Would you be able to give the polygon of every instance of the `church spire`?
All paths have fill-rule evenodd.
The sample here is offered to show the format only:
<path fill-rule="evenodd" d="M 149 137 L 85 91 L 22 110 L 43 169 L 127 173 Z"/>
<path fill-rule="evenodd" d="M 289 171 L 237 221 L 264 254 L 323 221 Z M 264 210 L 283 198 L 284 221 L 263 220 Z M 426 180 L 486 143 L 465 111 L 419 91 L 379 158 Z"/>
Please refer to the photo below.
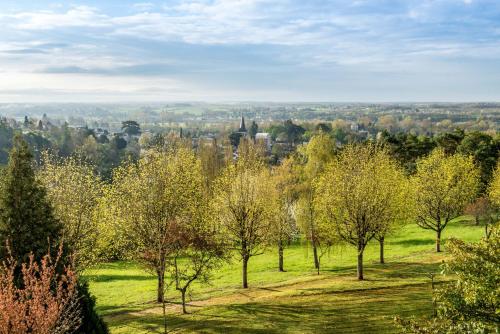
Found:
<path fill-rule="evenodd" d="M 242 113 L 241 115 L 240 126 L 238 131 L 241 132 L 247 132 L 245 125 L 245 121 Z"/>

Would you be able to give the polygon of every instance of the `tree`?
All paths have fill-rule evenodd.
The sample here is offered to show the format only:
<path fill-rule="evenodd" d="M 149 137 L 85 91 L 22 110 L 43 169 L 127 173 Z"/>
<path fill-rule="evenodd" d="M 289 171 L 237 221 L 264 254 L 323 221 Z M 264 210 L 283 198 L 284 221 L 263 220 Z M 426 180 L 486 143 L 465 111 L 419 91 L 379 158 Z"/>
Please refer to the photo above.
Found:
<path fill-rule="evenodd" d="M 229 138 L 230 142 L 233 147 L 238 147 L 240 143 L 242 137 L 243 137 L 242 133 L 238 132 L 232 132 L 229 136 Z"/>
<path fill-rule="evenodd" d="M 500 306 L 500 244 L 500 227 L 498 223 L 492 230 L 490 238 L 484 238 L 478 243 L 466 243 L 460 240 L 450 239 L 449 250 L 452 259 L 443 266 L 445 274 L 453 276 L 454 280 L 445 283 L 436 291 L 434 298 L 438 307 L 437 318 L 431 320 L 397 319 L 405 333 L 439 334 L 444 333 L 492 333 L 499 330 L 500 318 L 499 310 Z"/>
<path fill-rule="evenodd" d="M 331 234 L 325 231 L 320 228 L 320 218 L 315 209 L 314 204 L 318 195 L 316 190 L 314 184 L 319 176 L 324 170 L 325 166 L 332 160 L 335 154 L 335 144 L 330 136 L 324 133 L 320 133 L 312 137 L 308 144 L 299 148 L 298 153 L 299 164 L 297 173 L 299 174 L 300 182 L 296 190 L 299 194 L 299 198 L 297 204 L 297 215 L 298 225 L 312 246 L 314 265 L 319 275 L 320 268 L 320 261 L 323 254 L 329 249 L 332 244 Z"/>
<path fill-rule="evenodd" d="M 413 189 L 414 207 L 414 213 L 417 225 L 425 229 L 429 229 L 436 232 L 436 251 L 440 253 L 441 236 L 442 232 L 450 221 L 462 214 L 464 207 L 474 199 L 477 193 L 479 184 L 479 171 L 475 166 L 472 157 L 468 157 L 458 154 L 447 156 L 443 149 L 438 148 L 427 157 L 418 161 L 416 174 L 411 179 L 411 189 Z"/>
<path fill-rule="evenodd" d="M 95 309 L 96 305 L 96 300 L 94 296 L 92 296 L 89 290 L 88 282 L 81 279 L 79 279 L 77 284 L 78 300 L 80 306 L 81 314 L 82 321 L 80 326 L 76 332 L 76 334 L 108 334 L 109 332 L 108 328 L 106 324 L 103 320 L 101 316 L 97 313 Z"/>
<path fill-rule="evenodd" d="M 326 123 L 318 123 L 315 128 L 316 131 L 319 132 L 328 133 L 332 131 L 332 128 L 330 124 Z"/>
<path fill-rule="evenodd" d="M 258 132 L 258 126 L 256 122 L 254 121 L 253 120 L 249 129 L 248 133 L 250 137 L 250 138 L 255 140 L 256 135 Z"/>
<path fill-rule="evenodd" d="M 58 143 L 59 153 L 62 156 L 70 156 L 74 149 L 74 144 L 70 129 L 67 122 L 65 122 L 61 128 L 61 134 L 60 139 Z"/>
<path fill-rule="evenodd" d="M 284 122 L 284 131 L 286 134 L 287 140 L 290 145 L 295 145 L 300 139 L 305 132 L 305 130 L 302 126 L 294 124 L 292 120 L 288 120 Z"/>
<path fill-rule="evenodd" d="M 8 163 L 9 152 L 12 147 L 12 144 L 14 135 L 14 131 L 6 122 L 2 121 L 0 121 L 0 164 L 5 165 Z"/>
<path fill-rule="evenodd" d="M 27 333 L 42 334 L 56 333 L 63 334 L 76 332 L 82 323 L 81 311 L 78 299 L 77 286 L 77 276 L 71 266 L 65 266 L 61 274 L 58 268 L 62 253 L 62 248 L 59 248 L 58 256 L 53 260 L 50 254 L 45 255 L 39 262 L 32 253 L 28 257 L 28 261 L 20 265 L 13 256 L 8 257 L 3 263 L 0 270 L 0 334 L 23 334 Z M 19 287 L 16 271 L 19 265 L 21 269 L 20 278 L 22 282 Z"/>
<path fill-rule="evenodd" d="M 499 212 L 497 208 L 491 201 L 487 196 L 483 196 L 478 198 L 472 203 L 466 206 L 464 213 L 471 215 L 474 217 L 475 224 L 478 225 L 482 222 L 485 228 L 485 237 L 488 238 L 491 232 L 490 227 L 499 220 Z"/>
<path fill-rule="evenodd" d="M 122 122 L 122 126 L 121 128 L 123 132 L 131 136 L 134 135 L 140 135 L 141 133 L 140 125 L 135 121 L 129 120 L 127 121 Z"/>
<path fill-rule="evenodd" d="M 317 197 L 316 205 L 323 218 L 323 223 L 330 227 L 341 239 L 355 247 L 357 251 L 357 278 L 363 280 L 363 254 L 366 246 L 377 234 L 387 229 L 387 223 L 401 220 L 404 216 L 406 204 L 405 199 L 406 190 L 404 174 L 401 169 L 389 155 L 386 151 L 368 143 L 367 145 L 348 145 L 326 168 L 316 185 L 321 196 Z"/>
<path fill-rule="evenodd" d="M 456 129 L 452 132 L 447 132 L 442 134 L 435 139 L 439 147 L 442 148 L 446 155 L 452 155 L 456 153 L 458 147 L 465 136 L 465 132 L 461 129 Z"/>
<path fill-rule="evenodd" d="M 292 239 L 297 233 L 294 216 L 294 207 L 296 199 L 296 195 L 294 189 L 295 183 L 293 167 L 291 159 L 286 159 L 282 164 L 274 169 L 272 173 L 272 182 L 271 187 L 272 215 L 269 238 L 272 243 L 277 244 L 278 248 L 278 267 L 280 272 L 284 272 L 284 248 L 290 243 Z"/>
<path fill-rule="evenodd" d="M 493 203 L 498 206 L 500 206 L 500 163 L 498 163 L 493 173 L 492 180 L 489 187 L 488 192 L 489 197 L 492 202 Z"/>
<path fill-rule="evenodd" d="M 118 135 L 114 135 L 110 142 L 111 147 L 116 150 L 122 150 L 126 148 L 127 146 L 127 142 L 125 139 Z"/>
<path fill-rule="evenodd" d="M 219 148 L 215 139 L 210 142 L 200 141 L 198 147 L 197 154 L 201 162 L 203 174 L 205 181 L 205 188 L 210 192 L 212 185 L 213 181 L 217 178 L 223 168 L 224 162 L 223 152 Z"/>
<path fill-rule="evenodd" d="M 254 256 L 262 254 L 265 247 L 269 229 L 269 203 L 267 194 L 269 190 L 269 174 L 263 164 L 262 159 L 257 147 L 247 141 L 243 141 L 239 147 L 239 158 L 235 163 L 227 166 L 220 178 L 216 181 L 215 186 L 213 209 L 220 222 L 223 233 L 225 233 L 229 248 L 238 252 L 242 261 L 242 288 L 248 288 L 247 270 L 249 259 Z"/>
<path fill-rule="evenodd" d="M 406 173 L 410 175 L 415 173 L 416 169 L 416 160 L 427 155 L 435 148 L 436 144 L 429 136 L 417 136 L 410 134 L 399 132 L 395 134 L 390 134 L 387 130 L 383 130 L 378 140 L 384 147 L 388 148 L 392 156 L 396 158 L 406 170 Z"/>
<path fill-rule="evenodd" d="M 186 305 L 186 294 L 192 283 L 197 280 L 203 283 L 209 282 L 213 271 L 221 266 L 224 260 L 227 259 L 224 237 L 207 216 L 206 205 L 199 211 L 197 217 L 180 223 L 175 227 L 176 237 L 173 246 L 173 251 L 169 263 L 170 271 L 175 285 L 175 289 L 181 293 L 182 310 L 183 314 L 187 314 Z"/>
<path fill-rule="evenodd" d="M 457 152 L 458 152 L 464 155 L 472 155 L 475 163 L 480 167 L 481 183 L 481 191 L 484 192 L 491 179 L 491 177 L 497 163 L 500 146 L 498 141 L 494 140 L 490 135 L 481 132 L 475 131 L 474 132 L 466 133 L 463 139 L 457 148 Z"/>
<path fill-rule="evenodd" d="M 35 261 L 41 260 L 49 248 L 56 251 L 62 231 L 62 224 L 55 218 L 45 190 L 36 179 L 33 167 L 33 156 L 29 149 L 27 143 L 19 136 L 15 136 L 12 150 L 11 150 L 9 163 L 3 177 L 2 188 L 0 195 L 0 246 L 0 254 L 2 259 L 6 259 L 8 255 L 5 245 L 8 241 L 14 259 L 20 263 L 27 263 L 32 253 Z"/>
<path fill-rule="evenodd" d="M 72 255 L 77 270 L 82 270 L 96 262 L 96 245 L 99 227 L 95 218 L 98 200 L 102 195 L 103 184 L 93 170 L 91 166 L 74 157 L 62 159 L 45 154 L 42 167 L 36 176 L 47 190 L 47 196 L 54 209 L 54 215 L 63 224 L 63 237 Z"/>
<path fill-rule="evenodd" d="M 148 155 L 143 157 L 136 163 L 130 162 L 118 168 L 113 175 L 114 182 L 105 192 L 108 221 L 118 223 L 122 232 L 133 243 L 132 255 L 146 264 L 158 277 L 157 302 L 164 301 L 165 275 L 169 258 L 174 250 L 173 246 L 176 239 L 176 226 L 181 222 L 188 221 L 194 217 L 203 198 L 203 182 L 200 163 L 191 150 L 183 148 L 169 150 L 165 152 L 152 152 Z"/>

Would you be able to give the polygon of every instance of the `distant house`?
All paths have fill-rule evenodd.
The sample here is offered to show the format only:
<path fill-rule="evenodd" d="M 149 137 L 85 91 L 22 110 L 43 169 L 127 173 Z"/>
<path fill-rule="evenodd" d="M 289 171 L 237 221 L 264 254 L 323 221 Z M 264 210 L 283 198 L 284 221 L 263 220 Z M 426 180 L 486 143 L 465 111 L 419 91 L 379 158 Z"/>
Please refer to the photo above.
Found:
<path fill-rule="evenodd" d="M 255 138 L 255 142 L 258 143 L 263 143 L 265 146 L 267 151 L 271 151 L 272 145 L 272 139 L 270 133 L 256 133 Z"/>

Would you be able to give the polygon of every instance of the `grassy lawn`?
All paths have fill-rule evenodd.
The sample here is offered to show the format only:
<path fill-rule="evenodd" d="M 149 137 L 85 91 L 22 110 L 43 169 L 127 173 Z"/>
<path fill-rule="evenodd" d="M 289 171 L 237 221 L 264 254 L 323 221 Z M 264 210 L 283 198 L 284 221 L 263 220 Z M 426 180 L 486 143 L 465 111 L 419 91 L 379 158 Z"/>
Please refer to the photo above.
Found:
<path fill-rule="evenodd" d="M 251 258 L 249 265 L 249 289 L 240 289 L 241 279 L 240 262 L 236 259 L 216 272 L 211 286 L 194 285 L 188 310 L 190 315 L 180 315 L 179 296 L 173 291 L 169 291 L 168 322 L 169 330 L 179 333 L 197 332 L 204 333 L 313 333 L 320 332 L 343 333 L 390 333 L 395 331 L 392 320 L 395 315 L 428 314 L 432 311 L 430 280 L 427 273 L 439 272 L 440 265 L 446 256 L 446 242 L 443 253 L 437 254 L 433 251 L 435 234 L 412 225 L 408 225 L 386 241 L 386 265 L 377 264 L 379 251 L 377 242 L 369 245 L 365 252 L 365 281 L 356 281 L 355 276 L 355 250 L 347 246 L 334 248 L 322 258 L 322 272 L 318 276 L 314 271 L 312 253 L 306 245 L 295 244 L 285 252 L 285 274 L 277 271 L 277 252 L 271 248 L 266 254 Z M 163 327 L 162 310 L 154 301 L 156 294 L 156 280 L 135 263 L 118 262 L 100 265 L 86 274 L 91 281 L 91 290 L 97 298 L 98 311 L 104 316 L 113 333 L 160 333 Z M 476 241 L 482 236 L 483 230 L 464 221 L 457 221 L 450 224 L 444 232 L 444 239 L 455 237 L 469 241 Z"/>

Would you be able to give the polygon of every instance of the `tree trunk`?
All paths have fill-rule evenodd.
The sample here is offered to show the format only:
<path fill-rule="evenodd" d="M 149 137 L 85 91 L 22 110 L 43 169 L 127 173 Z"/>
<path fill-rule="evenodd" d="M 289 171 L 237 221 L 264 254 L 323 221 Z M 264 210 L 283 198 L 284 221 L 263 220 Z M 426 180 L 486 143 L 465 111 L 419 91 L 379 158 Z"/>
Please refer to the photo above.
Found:
<path fill-rule="evenodd" d="M 320 266 L 318 254 L 317 247 L 314 241 L 313 242 L 312 244 L 313 248 L 313 252 L 315 268 L 319 271 Z"/>
<path fill-rule="evenodd" d="M 280 241 L 278 245 L 279 263 L 279 270 L 280 272 L 284 272 L 284 253 L 283 255 L 284 250 L 283 243 Z"/>
<path fill-rule="evenodd" d="M 379 241 L 380 247 L 380 263 L 383 264 L 385 263 L 384 258 L 384 245 L 385 237 L 380 237 Z"/>
<path fill-rule="evenodd" d="M 477 215 L 475 215 L 475 225 L 479 225 L 480 221 L 479 223 L 479 216 Z"/>
<path fill-rule="evenodd" d="M 245 255 L 242 259 L 242 278 L 243 288 L 248 288 L 247 271 L 249 257 Z"/>
<path fill-rule="evenodd" d="M 163 315 L 164 334 L 167 334 L 167 325 L 166 308 L 166 304 L 165 299 L 162 303 Z"/>
<path fill-rule="evenodd" d="M 164 275 L 164 271 L 160 269 L 160 270 L 157 271 L 158 282 L 157 295 L 157 301 L 158 303 L 162 303 L 164 300 L 164 292 L 165 288 Z"/>
<path fill-rule="evenodd" d="M 357 276 L 358 280 L 362 280 L 364 279 L 363 274 L 363 249 L 360 247 L 358 247 L 357 267 Z"/>
<path fill-rule="evenodd" d="M 437 231 L 436 242 L 436 252 L 441 252 L 441 247 L 440 249 L 441 243 L 441 230 L 439 230 Z"/>
<path fill-rule="evenodd" d="M 183 289 L 181 289 L 182 306 L 182 310 L 183 314 L 187 314 L 186 307 L 186 302 L 185 298 L 186 290 L 185 288 Z"/>

